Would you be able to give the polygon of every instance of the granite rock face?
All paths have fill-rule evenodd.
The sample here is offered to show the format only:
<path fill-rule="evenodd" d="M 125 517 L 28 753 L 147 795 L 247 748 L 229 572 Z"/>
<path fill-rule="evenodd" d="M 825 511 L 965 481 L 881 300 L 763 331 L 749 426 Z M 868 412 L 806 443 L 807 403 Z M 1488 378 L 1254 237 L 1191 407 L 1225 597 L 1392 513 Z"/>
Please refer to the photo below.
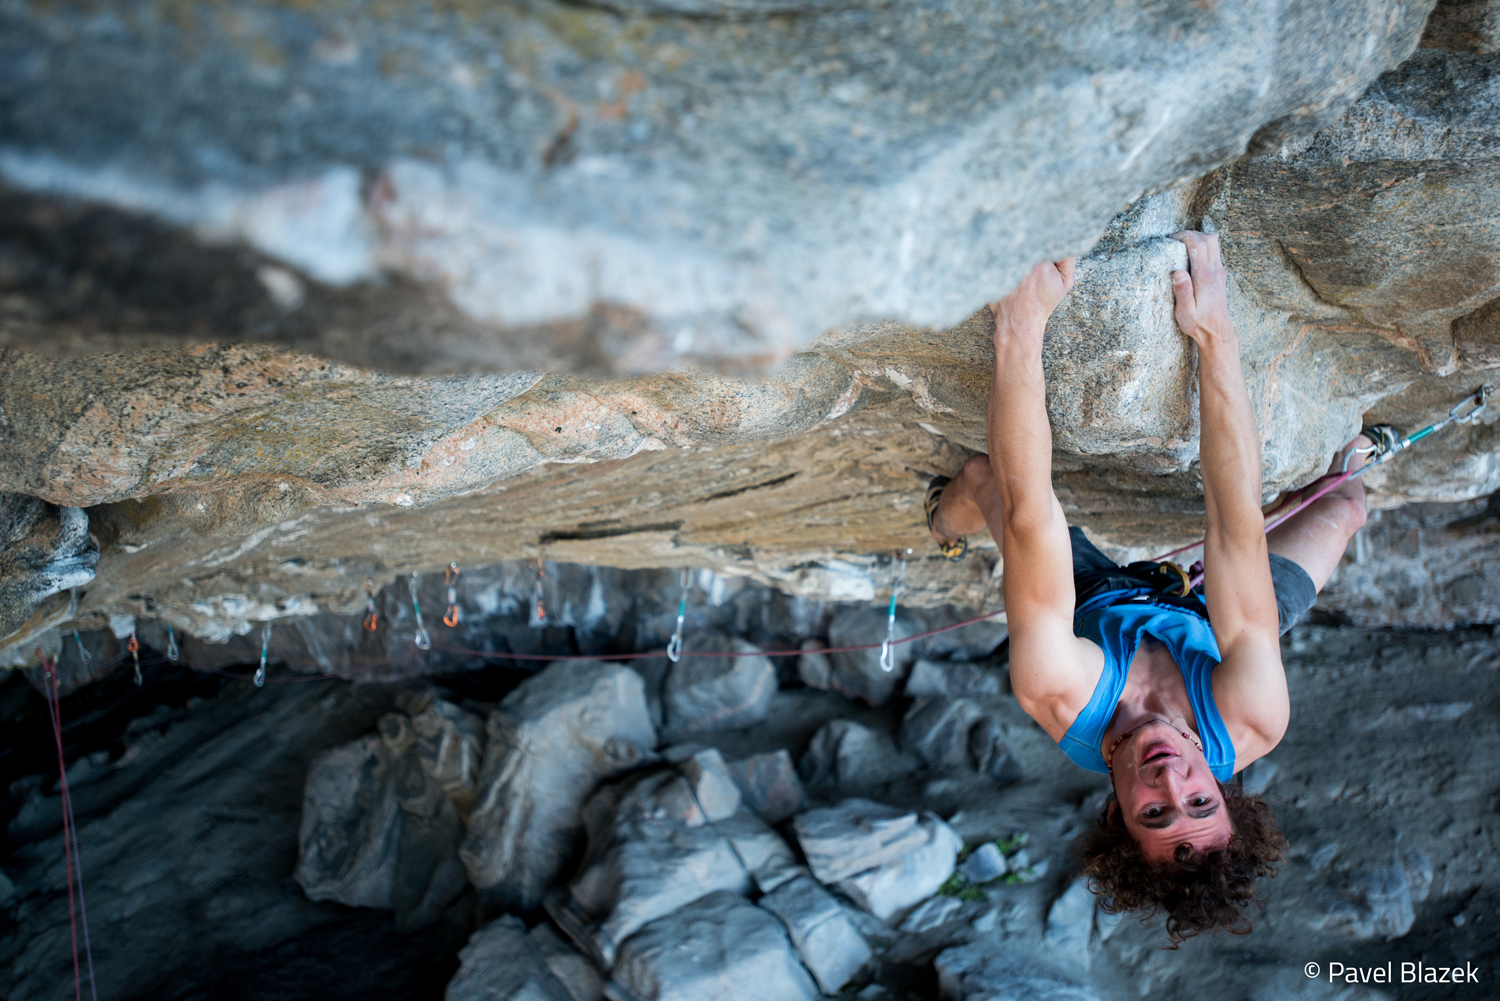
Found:
<path fill-rule="evenodd" d="M 1488 54 L 1500 50 L 1500 5 L 1493 0 L 1439 0 L 1428 19 L 1420 46 L 1481 54 Z"/>
<path fill-rule="evenodd" d="M 903 605 L 996 607 L 999 557 L 983 534 L 958 565 L 936 558 L 922 520 L 922 488 L 985 446 L 992 298 L 1036 259 L 1084 250 L 1078 287 L 1047 330 L 1056 489 L 1069 517 L 1115 557 L 1145 558 L 1200 536 L 1203 518 L 1191 347 L 1172 326 L 1168 273 L 1181 259 L 1171 232 L 1198 225 L 1219 231 L 1231 273 L 1230 302 L 1263 441 L 1265 500 L 1314 478 L 1364 421 L 1426 425 L 1500 364 L 1500 239 L 1494 230 L 1496 53 L 1441 41 L 1445 23 L 1486 24 L 1491 7 L 1446 2 L 1411 58 L 1430 3 L 1267 1 L 1230 8 L 960 6 L 937 19 L 903 2 L 870 10 L 815 3 L 763 18 L 731 6 L 538 6 L 514 17 L 456 11 L 449 20 L 258 7 L 254 21 L 170 26 L 145 13 L 129 30 L 70 8 L 4 8 L 0 174 L 24 191 L 0 198 L 7 311 L 0 319 L 0 490 L 83 509 L 100 547 L 97 576 L 79 596 L 38 598 L 29 571 L 0 573 L 0 620 L 16 623 L 0 662 L 22 665 L 69 630 L 143 612 L 215 644 L 254 634 L 261 623 L 328 618 L 276 633 L 333 672 L 373 666 L 407 643 L 357 632 L 365 581 L 527 559 L 628 568 L 696 567 L 812 599 L 874 601 L 890 594 L 907 549 Z M 1469 501 L 1500 489 L 1494 417 L 1432 438 L 1368 478 L 1374 508 Z M 71 192 L 160 217 L 147 249 L 164 248 L 172 221 L 248 241 L 253 248 L 127 254 L 118 226 L 84 224 L 44 191 Z M 890 697 L 913 649 L 890 676 L 871 668 L 874 652 L 831 656 L 826 684 L 876 704 Z M 1385 611 L 1385 623 L 1478 621 L 1491 592 L 1441 571 L 1432 593 L 1477 594 L 1461 606 Z M 68 125 L 67 108 L 121 106 L 92 98 L 112 73 L 153 95 L 146 113 Z M 453 364 L 412 360 L 431 331 L 414 320 L 441 285 L 471 316 L 432 349 Z M 521 329 L 558 350 L 495 375 L 487 345 Z M 611 358 L 540 324 L 604 312 L 634 315 L 598 336 Z M 1372 621 L 1377 602 L 1342 587 L 1324 596 L 1324 610 Z M 192 315 L 176 308 L 173 275 L 189 290 L 226 280 L 227 304 L 205 293 Z M 395 346 L 352 350 L 366 319 Z M 733 369 L 637 374 L 689 359 Z M 138 256 L 151 257 L 142 291 L 123 294 Z M 174 59 L 214 70 L 187 90 Z M 403 633 L 416 625 L 397 600 L 381 612 Z M 880 612 L 870 608 L 849 633 L 868 642 Z M 773 358 L 786 360 L 767 378 L 735 377 Z M 806 76 L 785 61 L 817 49 Z"/>
<path fill-rule="evenodd" d="M 47 599 L 66 590 L 83 586 L 92 581 L 99 556 L 98 546 L 89 538 L 87 513 L 75 507 L 60 507 L 23 494 L 0 493 L 0 645 L 14 638 L 24 640 L 29 618 Z"/>
<path fill-rule="evenodd" d="M 1500 98 L 1500 58 L 1424 48 L 1398 69 L 1385 75 L 1337 122 L 1279 155 L 1250 158 L 1227 168 L 1208 212 L 1219 227 L 1240 237 L 1226 260 L 1231 269 L 1244 272 L 1257 292 L 1272 306 L 1334 330 L 1351 327 L 1372 330 L 1410 352 L 1423 369 L 1438 374 L 1491 366 L 1497 332 L 1493 327 L 1454 327 L 1456 322 L 1500 297 L 1500 226 L 1490 213 L 1474 209 L 1490 201 L 1500 179 L 1500 140 L 1494 129 Z"/>
<path fill-rule="evenodd" d="M 439 18 L 419 6 L 295 8 L 258 1 L 186 21 L 143 8 L 126 22 L 86 8 L 6 6 L 3 16 L 0 176 L 16 186 L 97 198 L 259 248 L 285 271 L 335 285 L 392 273 L 441 287 L 460 310 L 517 339 L 534 324 L 578 318 L 600 304 L 644 314 L 649 328 L 612 349 L 618 368 L 655 368 L 685 359 L 743 366 L 780 359 L 827 328 L 876 315 L 923 325 L 953 325 L 1039 260 L 1086 250 L 1113 213 L 1145 191 L 1316 131 L 1418 45 L 1431 0 L 1263 0 L 1247 5 L 1170 7 L 1099 0 L 1052 7 L 966 0 L 941 13 L 913 0 L 872 7 L 821 0 L 631 0 L 605 4 L 452 9 Z M 294 307 L 303 279 L 290 274 L 262 279 L 271 297 Z"/>

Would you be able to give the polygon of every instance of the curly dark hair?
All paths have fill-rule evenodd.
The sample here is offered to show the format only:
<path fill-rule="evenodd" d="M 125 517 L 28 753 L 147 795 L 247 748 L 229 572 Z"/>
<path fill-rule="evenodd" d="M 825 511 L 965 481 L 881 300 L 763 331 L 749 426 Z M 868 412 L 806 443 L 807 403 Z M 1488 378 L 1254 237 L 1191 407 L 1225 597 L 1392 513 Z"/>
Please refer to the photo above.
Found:
<path fill-rule="evenodd" d="M 1178 847 L 1173 863 L 1159 864 L 1147 860 L 1111 797 L 1099 819 L 1098 830 L 1080 837 L 1078 849 L 1090 890 L 1101 897 L 1100 909 L 1112 913 L 1160 908 L 1166 912 L 1166 928 L 1172 948 L 1196 934 L 1211 929 L 1223 929 L 1235 934 L 1247 934 L 1253 925 L 1245 909 L 1258 899 L 1254 880 L 1277 872 L 1272 863 L 1281 859 L 1288 843 L 1277 827 L 1267 804 L 1261 798 L 1219 783 L 1232 824 L 1231 838 L 1224 848 L 1195 854 L 1187 844 Z"/>

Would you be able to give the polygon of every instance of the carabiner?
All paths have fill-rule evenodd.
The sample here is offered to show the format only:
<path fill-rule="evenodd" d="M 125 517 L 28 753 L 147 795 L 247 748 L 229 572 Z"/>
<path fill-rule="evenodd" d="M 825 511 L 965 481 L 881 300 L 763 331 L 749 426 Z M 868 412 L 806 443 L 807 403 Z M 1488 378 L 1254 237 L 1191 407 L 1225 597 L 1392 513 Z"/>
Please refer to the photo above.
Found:
<path fill-rule="evenodd" d="M 1449 417 L 1455 422 L 1461 424 L 1471 424 L 1477 422 L 1485 412 L 1493 387 L 1489 384 L 1484 384 L 1472 394 L 1459 402 L 1449 412 Z M 1465 413 L 1460 414 L 1460 410 L 1467 405 L 1471 405 L 1472 409 Z"/>

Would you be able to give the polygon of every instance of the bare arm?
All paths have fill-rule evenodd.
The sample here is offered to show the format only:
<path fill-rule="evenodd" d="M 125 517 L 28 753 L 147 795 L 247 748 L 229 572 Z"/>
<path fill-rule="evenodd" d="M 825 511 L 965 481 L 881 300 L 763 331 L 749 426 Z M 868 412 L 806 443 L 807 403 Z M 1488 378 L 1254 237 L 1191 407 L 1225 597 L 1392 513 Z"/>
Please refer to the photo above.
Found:
<path fill-rule="evenodd" d="M 1070 542 L 1065 517 L 1051 484 L 1052 435 L 1046 410 L 1042 352 L 1043 334 L 1048 317 L 1073 284 L 1073 259 L 1057 264 L 1039 264 L 1014 292 L 994 304 L 996 360 L 988 411 L 989 454 L 1001 496 L 1001 525 L 990 524 L 992 534 L 1001 542 L 1004 565 L 1003 587 L 1010 632 L 1011 679 L 1019 704 L 1055 739 L 1060 739 L 1087 702 L 1102 667 L 1102 652 L 1072 634 L 1074 593 Z"/>
<path fill-rule="evenodd" d="M 1223 663 L 1214 675 L 1214 695 L 1227 724 L 1242 731 L 1236 743 L 1238 768 L 1276 746 L 1289 720 L 1289 700 L 1278 640 L 1278 617 L 1261 512 L 1262 470 L 1260 440 L 1240 361 L 1238 341 L 1227 311 L 1227 280 L 1216 235 L 1187 232 L 1175 234 L 1188 248 L 1190 273 L 1173 273 L 1177 324 L 1198 345 L 1201 429 L 1200 454 L 1207 518 L 1204 555 L 1206 600 Z"/>

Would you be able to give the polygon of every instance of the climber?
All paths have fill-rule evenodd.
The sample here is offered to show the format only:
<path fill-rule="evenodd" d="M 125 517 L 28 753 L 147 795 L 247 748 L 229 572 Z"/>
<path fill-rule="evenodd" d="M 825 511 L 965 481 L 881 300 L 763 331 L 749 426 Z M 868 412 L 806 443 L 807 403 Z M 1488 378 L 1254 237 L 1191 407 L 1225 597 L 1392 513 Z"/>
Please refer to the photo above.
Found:
<path fill-rule="evenodd" d="M 996 355 L 988 413 L 989 455 L 974 455 L 951 482 L 938 477 L 929 491 L 929 526 L 946 556 L 961 557 L 965 535 L 988 526 L 1002 547 L 1012 683 L 1018 702 L 1077 764 L 1110 775 L 1113 790 L 1096 831 L 1082 845 L 1086 872 L 1106 911 L 1164 908 L 1173 944 L 1216 925 L 1242 934 L 1250 929 L 1243 909 L 1255 898 L 1254 879 L 1273 870 L 1286 844 L 1263 801 L 1229 784 L 1233 775 L 1274 748 L 1286 730 L 1290 709 L 1278 638 L 1310 606 L 1365 518 L 1363 487 L 1357 479 L 1345 483 L 1269 533 L 1263 533 L 1261 445 L 1226 301 L 1226 276 L 1216 236 L 1185 231 L 1174 236 L 1188 247 L 1189 270 L 1172 273 L 1177 325 L 1197 345 L 1201 415 L 1200 460 L 1207 515 L 1204 586 L 1189 593 L 1183 573 L 1161 564 L 1115 565 L 1067 521 L 1051 484 L 1052 439 L 1046 410 L 1042 350 L 1045 321 L 1073 285 L 1074 260 L 1040 264 L 1009 294 L 993 305 Z M 1334 461 L 1359 463 L 1376 450 L 1361 436 Z"/>

